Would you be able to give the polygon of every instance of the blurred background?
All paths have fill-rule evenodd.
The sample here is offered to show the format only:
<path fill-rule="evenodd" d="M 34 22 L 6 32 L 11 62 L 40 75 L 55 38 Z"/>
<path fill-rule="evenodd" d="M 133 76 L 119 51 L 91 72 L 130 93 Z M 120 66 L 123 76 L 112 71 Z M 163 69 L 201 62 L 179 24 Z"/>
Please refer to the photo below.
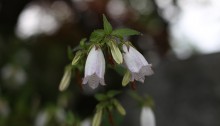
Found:
<path fill-rule="evenodd" d="M 0 126 L 63 126 L 66 120 L 68 111 L 74 112 L 76 120 L 82 120 L 91 117 L 97 102 L 90 93 L 84 93 L 81 89 L 79 83 L 83 73 L 78 73 L 74 75 L 69 88 L 63 92 L 59 92 L 58 87 L 63 74 L 64 67 L 70 62 L 67 55 L 67 47 L 75 47 L 83 37 L 88 37 L 93 30 L 98 28 L 102 28 L 102 14 L 105 14 L 114 28 L 127 27 L 135 29 L 143 33 L 143 36 L 136 36 L 129 38 L 133 43 L 153 66 L 155 73 L 154 75 L 146 78 L 145 84 L 138 84 L 138 92 L 143 95 L 148 94 L 154 99 L 155 103 L 154 111 L 155 113 L 157 126 L 220 126 L 220 119 L 220 52 L 220 0 L 9 0 L 0 0 Z M 126 96 L 120 96 L 119 98 L 127 111 L 127 113 L 122 125 L 139 126 L 139 117 L 140 109 L 135 101 Z M 110 70 L 109 72 L 119 84 L 122 77 Z M 111 80 L 108 76 L 107 81 Z M 107 88 L 111 88 L 108 84 Z"/>

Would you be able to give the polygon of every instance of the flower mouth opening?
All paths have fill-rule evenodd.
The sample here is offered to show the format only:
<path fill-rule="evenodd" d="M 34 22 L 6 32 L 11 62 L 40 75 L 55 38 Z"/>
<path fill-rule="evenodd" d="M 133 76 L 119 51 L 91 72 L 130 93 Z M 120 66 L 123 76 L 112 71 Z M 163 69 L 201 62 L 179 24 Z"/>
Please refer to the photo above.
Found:
<path fill-rule="evenodd" d="M 147 64 L 149 65 L 142 66 L 138 72 L 131 72 L 132 74 L 131 81 L 132 81 L 136 80 L 141 82 L 144 83 L 145 77 L 145 76 L 149 76 L 153 74 L 154 73 L 152 69 L 151 70 L 152 65 L 151 64 Z"/>
<path fill-rule="evenodd" d="M 99 83 L 104 86 L 105 84 L 106 86 L 104 79 L 100 77 L 95 73 L 93 73 L 93 74 L 84 78 L 83 79 L 83 84 L 87 84 L 87 82 L 89 86 L 93 89 L 94 89 L 98 87 Z"/>

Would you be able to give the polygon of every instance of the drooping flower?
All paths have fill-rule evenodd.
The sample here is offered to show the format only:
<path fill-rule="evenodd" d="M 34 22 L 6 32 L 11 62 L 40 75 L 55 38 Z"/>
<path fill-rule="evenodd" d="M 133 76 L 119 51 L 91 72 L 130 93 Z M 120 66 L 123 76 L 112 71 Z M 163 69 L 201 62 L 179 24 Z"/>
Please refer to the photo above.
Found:
<path fill-rule="evenodd" d="M 146 106 L 142 108 L 140 118 L 140 126 L 156 126 L 155 117 L 153 112 L 151 108 Z"/>
<path fill-rule="evenodd" d="M 102 85 L 105 85 L 104 77 L 105 69 L 105 61 L 103 53 L 101 49 L 99 48 L 101 47 L 93 46 L 87 58 L 85 68 L 84 76 L 83 80 L 83 84 L 87 84 L 88 83 L 90 87 L 94 89 L 98 87 L 99 83 Z"/>
<path fill-rule="evenodd" d="M 153 74 L 153 70 L 151 69 L 152 65 L 147 62 L 143 55 L 139 52 L 133 47 L 132 46 L 123 44 L 123 52 L 124 50 L 123 56 L 125 64 L 131 73 L 131 81 L 132 81 L 136 80 L 141 82 L 143 83 L 145 79 L 145 76 L 149 76 Z"/>

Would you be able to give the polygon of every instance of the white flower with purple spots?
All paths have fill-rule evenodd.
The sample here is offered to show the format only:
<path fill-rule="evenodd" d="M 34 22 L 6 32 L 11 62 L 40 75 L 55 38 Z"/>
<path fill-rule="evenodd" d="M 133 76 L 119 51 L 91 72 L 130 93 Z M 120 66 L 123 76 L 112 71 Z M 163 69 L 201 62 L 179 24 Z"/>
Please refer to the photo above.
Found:
<path fill-rule="evenodd" d="M 99 83 L 102 85 L 105 85 L 104 77 L 105 71 L 105 61 L 103 53 L 99 46 L 93 46 L 87 58 L 85 67 L 85 71 L 83 80 L 83 84 L 87 84 L 88 83 L 90 87 L 94 89 L 98 87 Z"/>
<path fill-rule="evenodd" d="M 151 69 L 152 65 L 147 62 L 143 55 L 139 52 L 133 47 L 132 46 L 123 44 L 123 52 L 124 50 L 123 56 L 125 64 L 131 73 L 131 80 L 129 81 L 133 81 L 135 80 L 139 81 L 143 83 L 145 79 L 145 76 L 149 76 L 153 74 L 153 70 Z"/>

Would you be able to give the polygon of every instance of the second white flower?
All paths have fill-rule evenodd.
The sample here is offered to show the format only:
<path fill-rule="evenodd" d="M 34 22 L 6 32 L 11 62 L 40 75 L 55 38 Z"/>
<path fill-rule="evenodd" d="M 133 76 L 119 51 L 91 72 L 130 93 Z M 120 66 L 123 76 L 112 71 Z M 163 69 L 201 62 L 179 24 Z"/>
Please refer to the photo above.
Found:
<path fill-rule="evenodd" d="M 125 64 L 131 73 L 131 81 L 132 81 L 136 80 L 141 82 L 143 83 L 145 79 L 145 76 L 149 76 L 153 74 L 153 70 L 151 68 L 152 65 L 147 62 L 143 55 L 134 48 L 132 46 L 128 45 L 125 45 L 124 43 L 123 48 L 123 52 L 124 50 L 123 56 Z"/>

